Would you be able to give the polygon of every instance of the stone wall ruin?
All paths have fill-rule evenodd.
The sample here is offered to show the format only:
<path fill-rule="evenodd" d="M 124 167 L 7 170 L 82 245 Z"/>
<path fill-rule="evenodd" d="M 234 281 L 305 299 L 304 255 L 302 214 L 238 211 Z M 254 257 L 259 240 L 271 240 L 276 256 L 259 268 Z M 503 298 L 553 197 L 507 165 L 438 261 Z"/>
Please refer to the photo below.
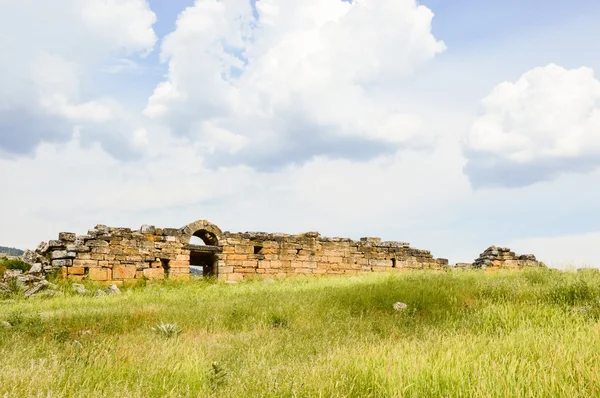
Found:
<path fill-rule="evenodd" d="M 162 228 L 146 225 L 137 230 L 126 228 L 114 228 L 98 225 L 81 236 L 67 232 L 60 233 L 57 240 L 41 243 L 36 250 L 26 252 L 23 258 L 37 269 L 47 272 L 59 272 L 62 277 L 77 281 L 88 280 L 121 284 L 137 282 L 141 280 L 170 279 L 185 280 L 190 278 L 192 268 L 200 267 L 204 276 L 213 276 L 224 281 L 239 281 L 262 277 L 269 278 L 304 275 L 349 274 L 414 269 L 439 269 L 448 266 L 448 260 L 433 257 L 429 251 L 412 248 L 407 242 L 383 241 L 378 238 L 362 238 L 357 241 L 351 239 L 322 237 L 317 231 L 294 235 L 275 233 L 250 232 L 242 233 L 222 232 L 217 226 L 202 219 L 179 229 Z M 507 249 L 491 246 L 472 264 L 456 265 L 477 268 L 518 268 L 543 265 L 532 255 L 519 256 Z"/>
<path fill-rule="evenodd" d="M 343 238 L 327 238 L 314 231 L 297 235 L 262 233 L 240 233 L 222 232 L 217 226 L 201 219 L 180 229 L 162 228 L 146 225 L 137 230 L 126 228 L 114 228 L 98 225 L 82 236 L 66 232 L 60 233 L 57 240 L 41 243 L 35 251 L 26 253 L 27 261 L 47 271 L 59 271 L 62 277 L 77 281 L 86 280 L 123 283 L 135 282 L 145 279 L 190 279 L 190 266 L 202 267 L 203 275 L 211 275 L 221 280 L 238 281 L 260 277 L 284 277 L 290 275 L 350 274 L 362 272 L 374 272 L 404 269 L 438 269 L 448 265 L 447 259 L 434 259 L 429 251 L 412 248 L 405 242 L 385 242 L 378 238 L 363 238 L 359 241 Z M 199 238 L 203 244 L 191 244 L 192 237 Z"/>

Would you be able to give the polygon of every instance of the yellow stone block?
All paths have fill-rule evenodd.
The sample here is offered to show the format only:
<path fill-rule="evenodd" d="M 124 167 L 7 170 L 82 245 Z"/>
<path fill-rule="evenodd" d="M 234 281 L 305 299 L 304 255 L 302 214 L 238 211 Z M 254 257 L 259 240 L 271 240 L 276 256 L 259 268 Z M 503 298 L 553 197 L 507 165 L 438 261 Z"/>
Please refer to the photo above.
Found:
<path fill-rule="evenodd" d="M 88 279 L 95 281 L 106 281 L 110 279 L 111 275 L 111 270 L 107 268 L 90 268 L 88 272 Z"/>

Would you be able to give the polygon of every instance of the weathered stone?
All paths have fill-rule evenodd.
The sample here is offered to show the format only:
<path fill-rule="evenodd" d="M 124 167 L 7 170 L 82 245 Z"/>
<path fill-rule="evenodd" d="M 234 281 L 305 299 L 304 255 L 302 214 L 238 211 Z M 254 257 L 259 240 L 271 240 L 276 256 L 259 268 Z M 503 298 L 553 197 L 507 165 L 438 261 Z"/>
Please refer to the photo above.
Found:
<path fill-rule="evenodd" d="M 105 289 L 105 290 L 107 294 L 119 294 L 123 293 L 121 291 L 116 284 L 112 284 Z"/>
<path fill-rule="evenodd" d="M 42 281 L 34 283 L 33 285 L 25 289 L 23 292 L 24 297 L 30 297 L 34 295 L 44 289 L 48 287 L 49 283 L 45 280 L 42 280 Z"/>
<path fill-rule="evenodd" d="M 71 287 L 73 292 L 74 292 L 80 295 L 88 295 L 91 293 L 88 289 L 87 290 L 83 284 L 73 283 Z"/>
<path fill-rule="evenodd" d="M 55 267 L 63 267 L 61 266 L 69 267 L 73 265 L 73 260 L 69 259 L 62 259 L 60 260 L 53 260 L 52 262 L 52 266 Z"/>
<path fill-rule="evenodd" d="M 43 268 L 41 263 L 36 263 L 34 264 L 33 264 L 29 271 L 29 273 L 34 274 L 39 274 L 43 272 Z"/>
<path fill-rule="evenodd" d="M 152 225 L 142 225 L 140 229 L 140 232 L 143 234 L 155 234 L 156 230 L 156 227 Z"/>
<path fill-rule="evenodd" d="M 108 247 L 109 245 L 109 243 L 108 242 L 104 240 L 100 240 L 96 239 L 97 240 L 90 240 L 86 242 L 86 245 L 91 248 L 98 247 Z"/>
<path fill-rule="evenodd" d="M 69 242 L 74 242 L 76 239 L 76 235 L 75 233 L 65 232 L 60 232 L 59 235 L 59 240 Z"/>
<path fill-rule="evenodd" d="M 85 268 L 81 267 L 69 267 L 68 270 L 68 275 L 84 275 L 85 273 Z"/>
<path fill-rule="evenodd" d="M 152 280 L 157 279 L 163 279 L 165 278 L 165 274 L 164 269 L 160 268 L 148 268 L 143 270 L 143 276 L 148 279 Z"/>
<path fill-rule="evenodd" d="M 106 281 L 111 279 L 112 273 L 111 275 L 111 270 L 107 268 L 89 268 L 88 273 L 88 279 L 95 281 Z"/>
<path fill-rule="evenodd" d="M 112 279 L 118 280 L 129 279 L 134 279 L 135 277 L 136 271 L 136 267 L 134 266 L 122 265 L 117 265 L 113 267 L 112 274 Z"/>
<path fill-rule="evenodd" d="M 65 250 L 56 250 L 58 251 L 53 251 L 51 257 L 53 259 L 64 259 L 68 258 L 68 252 Z"/>
<path fill-rule="evenodd" d="M 65 245 L 62 241 L 58 240 L 50 240 L 48 243 L 48 248 L 51 249 L 57 249 L 64 248 L 65 246 Z"/>

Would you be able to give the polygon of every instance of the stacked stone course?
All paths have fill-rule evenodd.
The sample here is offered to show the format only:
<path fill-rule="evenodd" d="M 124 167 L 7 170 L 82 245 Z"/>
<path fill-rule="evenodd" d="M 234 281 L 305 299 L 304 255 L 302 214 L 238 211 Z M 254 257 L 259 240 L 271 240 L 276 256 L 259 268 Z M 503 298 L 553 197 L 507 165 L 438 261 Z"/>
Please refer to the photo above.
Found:
<path fill-rule="evenodd" d="M 189 253 L 179 239 L 180 231 L 175 229 L 159 229 L 143 226 L 138 232 L 127 228 L 112 228 L 98 224 L 94 229 L 88 231 L 87 235 L 77 236 L 73 233 L 60 232 L 58 239 L 43 243 L 36 249 L 34 258 L 40 261 L 45 270 L 59 270 L 64 278 L 79 281 L 86 279 L 97 281 L 113 281 L 118 283 L 133 282 L 143 279 L 164 279 L 167 275 L 173 279 L 185 279 L 189 277 Z M 163 261 L 169 261 L 166 269 Z"/>
<path fill-rule="evenodd" d="M 123 283 L 134 282 L 144 279 L 188 279 L 190 275 L 190 265 L 202 265 L 205 273 L 214 275 L 223 280 L 238 281 L 263 276 L 280 277 L 294 275 L 352 274 L 362 272 L 373 272 L 409 269 L 441 268 L 448 265 L 447 259 L 435 259 L 429 251 L 412 248 L 405 242 L 383 242 L 378 238 L 363 238 L 359 241 L 343 238 L 326 238 L 315 232 L 296 235 L 261 233 L 242 233 L 222 232 L 218 227 L 202 219 L 179 229 L 159 228 L 146 224 L 136 231 L 126 228 L 111 228 L 100 224 L 83 236 L 65 232 L 60 233 L 57 240 L 42 243 L 35 251 L 26 253 L 29 262 L 47 271 L 58 270 L 63 277 L 77 281 L 86 280 Z M 189 244 L 192 236 L 200 237 L 206 245 Z"/>
<path fill-rule="evenodd" d="M 540 262 L 536 258 L 533 254 L 519 255 L 516 254 L 508 248 L 502 247 L 490 246 L 474 261 L 473 268 L 478 268 L 485 269 L 490 268 L 505 269 L 503 268 L 512 269 L 527 267 L 534 267 L 545 266 Z"/>
<path fill-rule="evenodd" d="M 353 274 L 361 272 L 375 272 L 408 269 L 441 268 L 448 265 L 447 259 L 434 259 L 429 251 L 411 248 L 407 242 L 383 242 L 378 238 L 363 238 L 359 241 L 343 238 L 330 238 L 322 237 L 316 232 L 294 235 L 257 233 L 233 233 L 225 232 L 224 237 L 223 252 L 222 257 L 226 266 L 220 273 L 228 274 L 228 280 L 242 280 L 255 275 L 260 275 L 281 277 L 292 274 L 319 275 L 328 274 Z"/>
<path fill-rule="evenodd" d="M 222 280 L 238 281 L 260 277 L 281 277 L 296 275 L 352 274 L 364 272 L 376 272 L 409 269 L 439 269 L 448 266 L 448 260 L 433 257 L 429 251 L 412 248 L 407 242 L 382 241 L 378 238 L 362 238 L 358 241 L 345 238 L 327 238 L 314 231 L 297 235 L 250 232 L 243 233 L 223 232 L 216 226 L 201 219 L 180 229 L 160 228 L 147 224 L 135 231 L 128 228 L 111 228 L 100 224 L 83 236 L 65 232 L 60 233 L 57 240 L 42 243 L 34 252 L 28 251 L 23 258 L 37 269 L 47 272 L 55 269 L 65 278 L 77 281 L 90 280 L 101 282 L 122 284 L 147 279 L 189 279 L 191 265 L 202 266 L 204 275 L 213 275 Z M 506 248 L 491 246 L 471 266 L 475 268 L 517 268 L 543 265 L 532 255 L 518 256 Z M 195 235 L 205 243 L 201 245 L 190 244 L 190 240 Z"/>

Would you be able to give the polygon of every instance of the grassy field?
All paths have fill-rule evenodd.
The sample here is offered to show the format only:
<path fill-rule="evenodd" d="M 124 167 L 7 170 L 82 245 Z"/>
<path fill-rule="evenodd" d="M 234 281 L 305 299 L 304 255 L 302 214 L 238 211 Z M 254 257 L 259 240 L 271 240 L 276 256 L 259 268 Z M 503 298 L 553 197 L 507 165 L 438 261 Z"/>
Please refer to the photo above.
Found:
<path fill-rule="evenodd" d="M 473 271 L 432 272 L 428 271 L 315 279 L 302 278 L 272 283 L 258 281 L 234 285 L 201 282 L 156 284 L 130 289 L 120 296 L 92 297 L 72 296 L 69 292 L 63 297 L 0 302 L 0 323 L 7 320 L 13 327 L 0 327 L 0 396 L 87 397 L 99 396 L 138 397 L 216 396 L 227 397 L 581 397 L 600 396 L 600 272 L 527 271 L 490 273 Z M 160 322 L 177 324 L 182 332 L 171 336 L 152 330 Z M 407 310 L 394 311 L 393 304 L 399 301 L 408 304 Z"/>

